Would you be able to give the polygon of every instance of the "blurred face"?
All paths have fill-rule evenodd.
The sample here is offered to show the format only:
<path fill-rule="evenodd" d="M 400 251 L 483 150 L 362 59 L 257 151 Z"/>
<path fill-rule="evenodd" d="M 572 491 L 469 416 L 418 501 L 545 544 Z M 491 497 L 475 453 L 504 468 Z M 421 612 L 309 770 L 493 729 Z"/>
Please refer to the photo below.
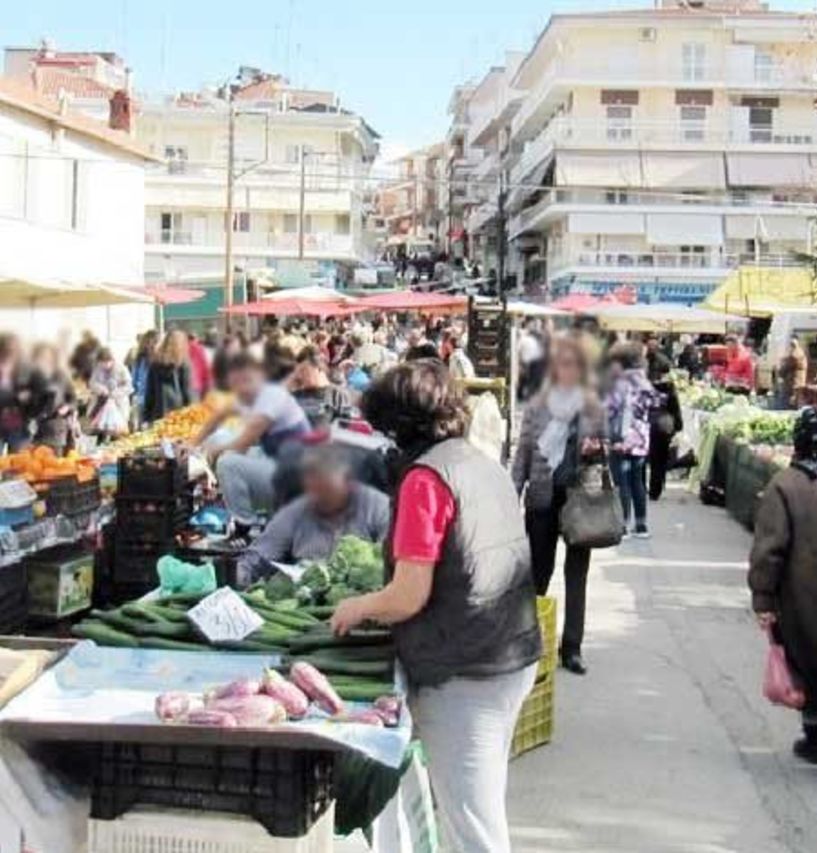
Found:
<path fill-rule="evenodd" d="M 654 339 L 647 340 L 647 352 L 652 354 L 658 352 L 658 341 Z"/>
<path fill-rule="evenodd" d="M 38 352 L 34 361 L 35 365 L 45 376 L 49 377 L 53 375 L 57 368 L 56 356 L 51 350 L 43 349 Z"/>
<path fill-rule="evenodd" d="M 582 367 L 579 358 L 571 348 L 564 347 L 557 350 L 554 357 L 553 372 L 555 384 L 561 387 L 571 388 L 580 384 L 582 377 Z"/>
<path fill-rule="evenodd" d="M 737 341 L 733 339 L 727 342 L 727 351 L 730 357 L 734 356 L 738 353 L 739 349 L 739 345 Z"/>
<path fill-rule="evenodd" d="M 253 404 L 262 388 L 264 383 L 264 376 L 262 371 L 255 368 L 242 368 L 242 369 L 231 371 L 228 378 L 229 389 L 234 393 L 241 404 L 248 406 Z"/>
<path fill-rule="evenodd" d="M 345 472 L 309 470 L 303 475 L 303 484 L 304 492 L 310 504 L 319 515 L 331 516 L 340 513 L 347 507 L 350 496 L 350 482 Z"/>
<path fill-rule="evenodd" d="M 324 383 L 324 376 L 320 368 L 308 362 L 302 362 L 295 367 L 292 379 L 292 383 L 295 388 L 302 389 L 311 389 L 321 387 Z"/>

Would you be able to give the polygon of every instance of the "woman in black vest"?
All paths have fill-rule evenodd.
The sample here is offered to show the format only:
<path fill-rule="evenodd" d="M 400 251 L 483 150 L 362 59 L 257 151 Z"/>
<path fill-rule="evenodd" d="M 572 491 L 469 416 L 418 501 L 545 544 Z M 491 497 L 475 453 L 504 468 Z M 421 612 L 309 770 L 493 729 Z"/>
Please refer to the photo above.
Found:
<path fill-rule="evenodd" d="M 399 658 L 408 675 L 410 708 L 427 753 L 442 829 L 451 850 L 472 853 L 509 853 L 510 847 L 504 800 L 510 744 L 519 710 L 534 682 L 536 665 L 542 651 L 536 615 L 528 545 L 514 487 L 505 469 L 464 440 L 468 419 L 465 404 L 439 360 L 420 360 L 399 365 L 375 381 L 364 397 L 364 414 L 374 426 L 394 438 L 403 456 L 391 528 L 385 547 L 389 581 L 382 591 L 341 602 L 333 618 L 333 629 L 341 635 L 368 619 L 392 625 Z"/>

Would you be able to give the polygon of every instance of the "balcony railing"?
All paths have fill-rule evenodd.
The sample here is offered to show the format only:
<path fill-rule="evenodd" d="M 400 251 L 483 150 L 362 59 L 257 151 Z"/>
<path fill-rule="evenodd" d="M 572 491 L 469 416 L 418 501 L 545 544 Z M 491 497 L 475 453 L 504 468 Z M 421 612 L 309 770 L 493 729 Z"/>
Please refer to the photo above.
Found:
<path fill-rule="evenodd" d="M 763 254 L 759 257 L 749 253 L 723 253 L 716 250 L 702 253 L 678 252 L 646 252 L 609 249 L 552 255 L 548 260 L 550 269 L 554 273 L 570 268 L 614 269 L 640 273 L 671 271 L 723 271 L 758 262 L 762 267 L 785 268 L 799 266 L 798 262 L 791 254 Z"/>
<path fill-rule="evenodd" d="M 201 235 L 196 235 L 188 231 L 176 231 L 148 230 L 145 235 L 145 243 L 150 246 L 170 245 L 181 246 L 204 250 L 223 249 L 225 238 L 224 232 L 209 231 Z M 297 233 L 276 234 L 265 232 L 233 232 L 233 247 L 238 250 L 263 252 L 268 251 L 295 252 L 299 249 L 299 237 Z M 319 232 L 304 234 L 304 249 L 306 253 L 351 255 L 356 252 L 356 243 L 354 235 Z"/>
<path fill-rule="evenodd" d="M 733 63 L 730 53 L 721 61 L 669 61 L 654 57 L 649 60 L 639 58 L 634 50 L 633 58 L 626 56 L 607 57 L 601 61 L 591 56 L 573 57 L 557 57 L 549 64 L 536 84 L 529 90 L 512 126 L 515 135 L 524 132 L 541 107 L 546 106 L 552 98 L 560 94 L 562 88 L 596 83 L 607 86 L 657 85 L 662 84 L 683 87 L 707 86 L 731 89 L 761 89 L 809 91 L 814 88 L 817 68 L 797 67 L 792 63 L 770 62 L 758 62 L 747 68 L 737 57 Z"/>

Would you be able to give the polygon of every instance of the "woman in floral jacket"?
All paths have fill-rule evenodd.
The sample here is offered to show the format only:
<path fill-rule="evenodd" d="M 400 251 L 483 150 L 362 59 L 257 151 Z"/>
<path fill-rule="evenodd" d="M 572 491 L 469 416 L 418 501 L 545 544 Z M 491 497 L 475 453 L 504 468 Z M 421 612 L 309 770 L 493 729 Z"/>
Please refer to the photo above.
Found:
<path fill-rule="evenodd" d="M 610 369 L 615 377 L 606 400 L 606 404 L 611 446 L 610 466 L 619 491 L 629 535 L 644 539 L 649 538 L 647 515 L 647 495 L 644 469 L 650 450 L 651 412 L 661 403 L 661 397 L 646 377 L 642 347 L 637 344 L 626 344 L 612 350 L 609 357 Z M 633 514 L 635 518 L 634 528 L 630 526 Z"/>

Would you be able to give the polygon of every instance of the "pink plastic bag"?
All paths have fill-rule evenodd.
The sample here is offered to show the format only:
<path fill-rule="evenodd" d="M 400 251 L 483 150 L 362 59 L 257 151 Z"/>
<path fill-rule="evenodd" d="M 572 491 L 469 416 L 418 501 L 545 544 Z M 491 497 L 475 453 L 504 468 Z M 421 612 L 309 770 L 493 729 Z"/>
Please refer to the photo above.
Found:
<path fill-rule="evenodd" d="M 806 697 L 804 692 L 797 683 L 788 663 L 784 647 L 775 640 L 773 633 L 768 631 L 770 646 L 768 653 L 764 678 L 763 691 L 765 698 L 773 704 L 782 706 L 796 710 L 802 710 L 806 703 Z"/>

